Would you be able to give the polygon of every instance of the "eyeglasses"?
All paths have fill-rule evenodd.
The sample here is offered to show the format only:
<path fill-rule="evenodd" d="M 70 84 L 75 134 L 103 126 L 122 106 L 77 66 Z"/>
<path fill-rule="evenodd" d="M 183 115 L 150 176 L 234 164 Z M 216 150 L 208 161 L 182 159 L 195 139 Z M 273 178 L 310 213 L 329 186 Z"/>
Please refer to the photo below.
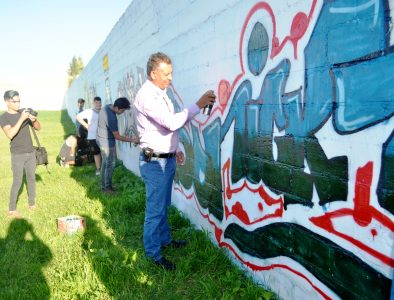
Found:
<path fill-rule="evenodd" d="M 16 100 L 8 100 L 9 102 L 16 103 L 20 103 L 20 101 Z"/>

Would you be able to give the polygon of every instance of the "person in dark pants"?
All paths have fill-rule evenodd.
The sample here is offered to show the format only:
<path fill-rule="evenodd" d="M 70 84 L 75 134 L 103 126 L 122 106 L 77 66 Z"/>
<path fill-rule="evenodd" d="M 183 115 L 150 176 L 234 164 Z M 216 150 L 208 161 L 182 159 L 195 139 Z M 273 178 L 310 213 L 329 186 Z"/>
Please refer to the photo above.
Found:
<path fill-rule="evenodd" d="M 181 111 L 176 113 L 172 102 L 165 91 L 172 79 L 172 66 L 171 59 L 163 53 L 151 54 L 147 64 L 147 71 L 148 79 L 142 86 L 138 92 L 134 103 L 137 127 L 140 138 L 141 153 L 140 158 L 140 173 L 145 183 L 146 193 L 146 207 L 143 242 L 146 255 L 153 260 L 155 264 L 169 270 L 174 270 L 177 266 L 161 255 L 161 248 L 169 246 L 177 248 L 185 246 L 186 241 L 180 240 L 171 240 L 168 219 L 168 208 L 171 203 L 172 186 L 177 164 L 183 164 L 185 159 L 183 152 L 179 148 L 178 130 L 198 114 L 200 109 L 208 105 L 213 105 L 216 97 L 213 91 L 208 91 L 201 96 L 199 100 Z"/>
<path fill-rule="evenodd" d="M 19 92 L 12 90 L 7 90 L 4 95 L 4 100 L 7 106 L 7 110 L 4 114 L 0 116 L 0 124 L 5 134 L 10 140 L 11 161 L 13 176 L 13 183 L 11 188 L 8 215 L 12 217 L 20 218 L 21 216 L 16 210 L 16 204 L 19 191 L 22 183 L 24 171 L 26 175 L 27 187 L 29 198 L 29 208 L 33 210 L 35 209 L 35 200 L 36 192 L 35 179 L 36 159 L 30 132 L 30 126 L 32 126 L 34 130 L 41 130 L 41 125 L 36 116 L 32 115 L 27 109 L 20 110 L 20 101 Z"/>
<path fill-rule="evenodd" d="M 101 155 L 101 188 L 104 193 L 114 193 L 115 191 L 112 184 L 112 176 L 115 166 L 115 140 L 134 143 L 135 144 L 139 142 L 138 138 L 123 136 L 119 134 L 117 117 L 115 116 L 121 114 L 126 110 L 130 108 L 130 103 L 127 98 L 122 97 L 115 100 L 114 105 L 110 104 L 103 107 L 100 111 L 98 121 L 98 125 L 96 139 L 97 145 L 99 146 Z"/>
<path fill-rule="evenodd" d="M 90 151 L 93 155 L 96 167 L 96 175 L 99 176 L 101 172 L 100 173 L 101 163 L 101 159 L 100 150 L 97 144 L 96 139 L 98 120 L 99 113 L 102 105 L 100 97 L 96 96 L 94 99 L 94 107 L 89 109 L 84 110 L 76 116 L 77 121 L 87 130 L 87 139 Z"/>
<path fill-rule="evenodd" d="M 76 128 L 76 135 L 82 138 L 86 138 L 87 132 L 83 127 L 81 129 L 81 124 L 76 118 L 76 116 L 84 110 L 85 99 L 79 98 L 77 101 L 77 112 L 75 116 L 75 120 L 74 120 Z"/>

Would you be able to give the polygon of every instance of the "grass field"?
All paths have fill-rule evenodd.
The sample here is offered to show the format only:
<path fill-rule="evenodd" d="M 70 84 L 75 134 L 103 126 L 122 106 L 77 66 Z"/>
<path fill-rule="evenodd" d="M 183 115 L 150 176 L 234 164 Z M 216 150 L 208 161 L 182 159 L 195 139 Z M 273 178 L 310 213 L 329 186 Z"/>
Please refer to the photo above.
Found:
<path fill-rule="evenodd" d="M 114 185 L 119 191 L 118 196 L 109 196 L 101 194 L 98 177 L 94 175 L 95 169 L 92 164 L 68 169 L 62 168 L 54 162 L 65 137 L 74 132 L 74 126 L 66 113 L 62 112 L 39 112 L 39 118 L 43 127 L 39 134 L 40 141 L 48 150 L 50 163 L 47 171 L 44 166 L 38 166 L 36 171 L 37 191 L 37 211 L 29 211 L 25 183 L 20 194 L 17 209 L 23 215 L 23 219 L 10 219 L 7 215 L 9 196 L 12 179 L 10 166 L 9 141 L 1 131 L 0 140 L 1 154 L 0 162 L 0 299 L 275 299 L 274 294 L 261 288 L 255 284 L 230 262 L 222 250 L 212 245 L 206 234 L 193 228 L 175 209 L 171 207 L 170 220 L 173 238 L 186 239 L 190 242 L 185 248 L 177 250 L 171 249 L 165 250 L 164 255 L 177 264 L 177 270 L 173 272 L 166 271 L 152 264 L 144 255 L 142 237 L 145 203 L 145 194 L 143 182 L 118 163 L 114 173 Z M 57 231 L 56 218 L 72 214 L 84 216 L 87 222 L 87 231 L 72 235 L 61 234 Z"/>

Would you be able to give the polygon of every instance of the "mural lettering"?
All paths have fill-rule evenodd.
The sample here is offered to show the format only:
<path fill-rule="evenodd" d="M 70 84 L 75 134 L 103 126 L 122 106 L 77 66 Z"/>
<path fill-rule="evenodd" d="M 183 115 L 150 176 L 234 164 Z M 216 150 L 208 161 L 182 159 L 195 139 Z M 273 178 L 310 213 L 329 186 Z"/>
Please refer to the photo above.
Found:
<path fill-rule="evenodd" d="M 183 129 L 180 135 L 186 154 L 186 166 L 178 168 L 175 190 L 213 227 L 218 244 L 231 250 L 237 259 L 254 271 L 262 273 L 276 269 L 285 270 L 322 298 L 388 298 L 394 261 L 392 255 L 394 224 L 393 220 L 394 196 L 394 143 L 393 139 L 394 117 L 394 91 L 392 66 L 394 62 L 393 48 L 387 35 L 389 6 L 387 1 L 311 1 L 307 10 L 297 12 L 290 23 L 289 33 L 284 37 L 278 36 L 274 1 L 260 2 L 253 6 L 246 17 L 242 30 L 239 51 L 241 73 L 233 81 L 221 80 L 217 89 L 218 105 L 208 119 L 195 119 Z M 173 88 L 173 101 L 180 104 L 181 100 Z"/>

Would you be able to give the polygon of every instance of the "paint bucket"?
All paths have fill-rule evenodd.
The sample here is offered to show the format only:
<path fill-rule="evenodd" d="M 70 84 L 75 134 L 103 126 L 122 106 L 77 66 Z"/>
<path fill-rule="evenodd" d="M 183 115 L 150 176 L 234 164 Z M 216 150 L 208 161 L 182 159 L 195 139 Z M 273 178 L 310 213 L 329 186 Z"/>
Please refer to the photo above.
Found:
<path fill-rule="evenodd" d="M 75 233 L 79 231 L 84 231 L 86 228 L 86 223 L 85 218 L 82 217 L 77 215 L 68 215 L 70 216 L 61 217 L 57 219 L 57 223 L 58 231 L 62 233 L 65 233 L 70 235 Z"/>

